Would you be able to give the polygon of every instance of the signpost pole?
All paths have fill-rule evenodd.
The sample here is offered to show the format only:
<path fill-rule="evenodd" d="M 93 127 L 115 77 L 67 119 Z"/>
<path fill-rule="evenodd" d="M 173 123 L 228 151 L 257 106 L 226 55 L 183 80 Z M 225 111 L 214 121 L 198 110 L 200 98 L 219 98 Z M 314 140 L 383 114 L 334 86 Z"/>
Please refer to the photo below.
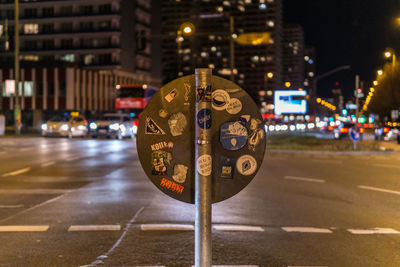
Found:
<path fill-rule="evenodd" d="M 195 267 L 210 267 L 212 263 L 212 249 L 211 226 L 212 222 L 211 213 L 211 205 L 212 201 L 211 188 L 212 168 L 211 159 L 212 154 L 211 135 L 211 130 L 200 127 L 198 122 L 195 122 L 195 208 Z M 211 103 L 205 96 L 203 99 L 198 98 L 200 95 L 211 96 L 211 87 L 212 73 L 210 69 L 195 69 L 195 85 L 197 98 L 196 101 L 196 115 L 203 110 L 212 110 Z M 199 162 L 199 158 L 209 157 L 210 161 L 202 166 L 201 162 Z M 203 170 L 206 168 L 211 168 L 208 170 Z"/>
<path fill-rule="evenodd" d="M 355 85 L 356 89 L 355 88 L 356 94 L 356 112 L 355 117 L 356 115 L 356 120 L 355 127 L 358 132 L 358 126 L 359 108 L 359 98 L 360 80 L 359 75 L 356 75 Z M 354 150 L 357 150 L 357 142 L 355 141 L 353 141 L 353 146 Z"/>

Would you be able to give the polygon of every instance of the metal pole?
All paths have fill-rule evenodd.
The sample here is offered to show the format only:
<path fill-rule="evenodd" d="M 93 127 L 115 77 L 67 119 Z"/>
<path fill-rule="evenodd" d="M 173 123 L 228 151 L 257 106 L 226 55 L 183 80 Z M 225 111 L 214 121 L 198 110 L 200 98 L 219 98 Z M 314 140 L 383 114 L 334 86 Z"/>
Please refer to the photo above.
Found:
<path fill-rule="evenodd" d="M 233 83 L 234 81 L 234 75 L 235 61 L 234 40 L 233 36 L 234 32 L 234 17 L 232 16 L 230 16 L 230 79 Z"/>
<path fill-rule="evenodd" d="M 182 32 L 183 31 L 179 30 L 177 32 L 177 51 L 178 67 L 178 77 L 182 76 L 181 74 L 182 64 L 181 57 L 180 53 L 182 45 Z"/>
<path fill-rule="evenodd" d="M 195 138 L 196 142 L 195 147 L 195 225 L 195 267 L 210 267 L 212 263 L 212 259 L 211 216 L 211 190 L 212 168 L 212 149 L 211 140 L 212 138 L 210 130 L 204 129 L 199 126 L 199 123 L 195 122 Z M 211 86 L 212 74 L 211 69 L 195 69 L 195 84 L 197 97 L 196 106 L 196 115 L 207 110 L 212 111 L 211 102 L 205 96 L 202 100 L 199 96 L 202 95 L 211 96 Z M 210 118 L 203 118 L 211 120 L 211 113 L 209 113 Z M 200 159 L 204 159 L 200 163 Z"/>
<path fill-rule="evenodd" d="M 358 125 L 359 109 L 359 94 L 358 90 L 360 89 L 360 80 L 359 75 L 356 75 L 355 81 L 356 93 L 356 121 L 355 126 L 357 133 L 358 131 Z M 357 142 L 355 141 L 353 141 L 353 146 L 354 150 L 357 150 Z"/>
<path fill-rule="evenodd" d="M 15 103 L 14 114 L 15 130 L 15 134 L 18 135 L 20 134 L 21 118 L 19 98 L 19 82 L 20 76 L 19 78 L 20 73 L 19 50 L 19 0 L 15 0 L 15 42 L 14 46 L 15 56 L 15 69 L 14 67 L 15 73 Z"/>

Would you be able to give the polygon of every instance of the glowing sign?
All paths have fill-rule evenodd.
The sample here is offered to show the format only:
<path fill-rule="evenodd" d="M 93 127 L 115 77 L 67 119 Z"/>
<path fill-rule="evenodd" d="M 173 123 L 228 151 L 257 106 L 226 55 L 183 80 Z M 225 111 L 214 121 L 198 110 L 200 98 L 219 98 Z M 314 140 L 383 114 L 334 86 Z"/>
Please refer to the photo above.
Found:
<path fill-rule="evenodd" d="M 288 114 L 305 114 L 307 111 L 307 99 L 306 101 L 307 92 L 303 90 L 304 91 L 290 90 L 276 90 L 274 99 L 275 107 L 275 115 Z"/>

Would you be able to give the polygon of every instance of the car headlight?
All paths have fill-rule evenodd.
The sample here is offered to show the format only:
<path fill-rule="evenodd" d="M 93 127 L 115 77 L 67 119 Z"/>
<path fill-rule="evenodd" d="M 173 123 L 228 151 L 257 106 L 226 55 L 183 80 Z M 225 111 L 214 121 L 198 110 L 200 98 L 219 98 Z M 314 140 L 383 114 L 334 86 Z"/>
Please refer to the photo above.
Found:
<path fill-rule="evenodd" d="M 118 131 L 120 127 L 119 123 L 113 123 L 115 124 L 111 124 L 109 127 L 111 130 Z"/>
<path fill-rule="evenodd" d="M 61 125 L 60 129 L 63 131 L 68 131 L 69 127 L 67 124 L 62 124 L 64 125 Z"/>
<path fill-rule="evenodd" d="M 44 131 L 48 130 L 46 129 L 48 128 L 46 123 L 45 123 L 41 125 L 41 129 Z"/>
<path fill-rule="evenodd" d="M 133 127 L 133 133 L 136 134 L 137 134 L 137 130 L 138 128 L 135 124 Z"/>
<path fill-rule="evenodd" d="M 80 129 L 81 131 L 86 129 L 86 126 L 82 125 L 80 125 L 77 127 L 79 131 Z"/>
<path fill-rule="evenodd" d="M 89 125 L 90 129 L 95 130 L 97 129 L 97 124 L 95 122 L 91 122 Z"/>

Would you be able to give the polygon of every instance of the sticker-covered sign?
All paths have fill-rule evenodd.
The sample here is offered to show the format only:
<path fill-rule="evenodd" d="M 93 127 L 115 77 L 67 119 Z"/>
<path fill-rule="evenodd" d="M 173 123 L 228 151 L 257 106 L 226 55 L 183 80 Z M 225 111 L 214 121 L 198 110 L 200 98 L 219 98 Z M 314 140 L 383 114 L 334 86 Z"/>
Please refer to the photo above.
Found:
<path fill-rule="evenodd" d="M 256 172 L 257 166 L 257 162 L 255 158 L 253 156 L 249 155 L 244 155 L 239 158 L 238 159 L 236 163 L 236 167 L 239 173 L 246 176 L 251 175 Z"/>
<path fill-rule="evenodd" d="M 251 119 L 250 126 L 251 133 L 249 137 L 249 149 L 255 152 L 256 151 L 256 147 L 264 137 L 265 133 L 264 129 L 259 128 L 259 126 L 261 123 L 262 122 L 258 119 L 253 119 L 255 118 Z"/>
<path fill-rule="evenodd" d="M 152 152 L 152 174 L 155 175 L 166 175 L 167 173 L 168 167 L 172 158 L 171 155 L 171 153 L 164 151 L 154 151 L 156 152 Z"/>
<path fill-rule="evenodd" d="M 163 149 L 172 149 L 174 145 L 174 143 L 169 141 L 169 142 L 164 141 L 162 142 L 155 143 L 150 146 L 152 151 L 155 151 Z"/>
<path fill-rule="evenodd" d="M 200 156 L 197 160 L 197 169 L 198 173 L 204 176 L 209 176 L 211 175 L 212 167 L 212 159 L 211 155 L 206 155 L 208 154 Z"/>
<path fill-rule="evenodd" d="M 236 159 L 234 158 L 222 156 L 220 160 L 219 175 L 222 178 L 232 179 L 233 177 L 234 172 L 235 168 Z"/>
<path fill-rule="evenodd" d="M 178 93 L 176 89 L 173 89 L 170 93 L 165 96 L 165 100 L 168 102 L 171 102 L 176 97 Z"/>
<path fill-rule="evenodd" d="M 235 115 L 239 113 L 242 109 L 242 104 L 240 100 L 236 98 L 231 98 L 226 108 L 227 112 L 230 114 Z"/>
<path fill-rule="evenodd" d="M 220 89 L 212 92 L 212 107 L 216 110 L 220 111 L 226 109 L 227 106 L 230 100 L 230 96 L 229 95 L 226 91 Z"/>
<path fill-rule="evenodd" d="M 231 150 L 238 150 L 244 147 L 247 141 L 248 135 L 247 129 L 246 128 L 241 122 L 237 121 L 233 122 L 229 122 L 225 123 L 221 126 L 220 133 L 220 141 L 224 149 Z"/>
<path fill-rule="evenodd" d="M 197 102 L 211 102 L 212 98 L 211 88 L 209 87 L 202 87 L 197 89 Z"/>
<path fill-rule="evenodd" d="M 203 109 L 199 111 L 197 115 L 197 122 L 200 128 L 204 129 L 208 129 L 211 127 L 212 123 L 211 110 L 209 109 Z"/>
<path fill-rule="evenodd" d="M 165 135 L 165 133 L 157 124 L 152 118 L 148 117 L 146 117 L 145 126 L 145 134 L 163 135 Z"/>
<path fill-rule="evenodd" d="M 178 136 L 182 135 L 186 127 L 187 123 L 187 122 L 186 118 L 184 114 L 180 112 L 177 113 L 172 115 L 170 119 L 168 121 L 169 126 L 172 136 Z"/>
<path fill-rule="evenodd" d="M 188 167 L 182 164 L 176 164 L 174 167 L 174 175 L 172 177 L 174 180 L 175 181 L 179 183 L 184 183 L 186 180 L 188 169 Z"/>

